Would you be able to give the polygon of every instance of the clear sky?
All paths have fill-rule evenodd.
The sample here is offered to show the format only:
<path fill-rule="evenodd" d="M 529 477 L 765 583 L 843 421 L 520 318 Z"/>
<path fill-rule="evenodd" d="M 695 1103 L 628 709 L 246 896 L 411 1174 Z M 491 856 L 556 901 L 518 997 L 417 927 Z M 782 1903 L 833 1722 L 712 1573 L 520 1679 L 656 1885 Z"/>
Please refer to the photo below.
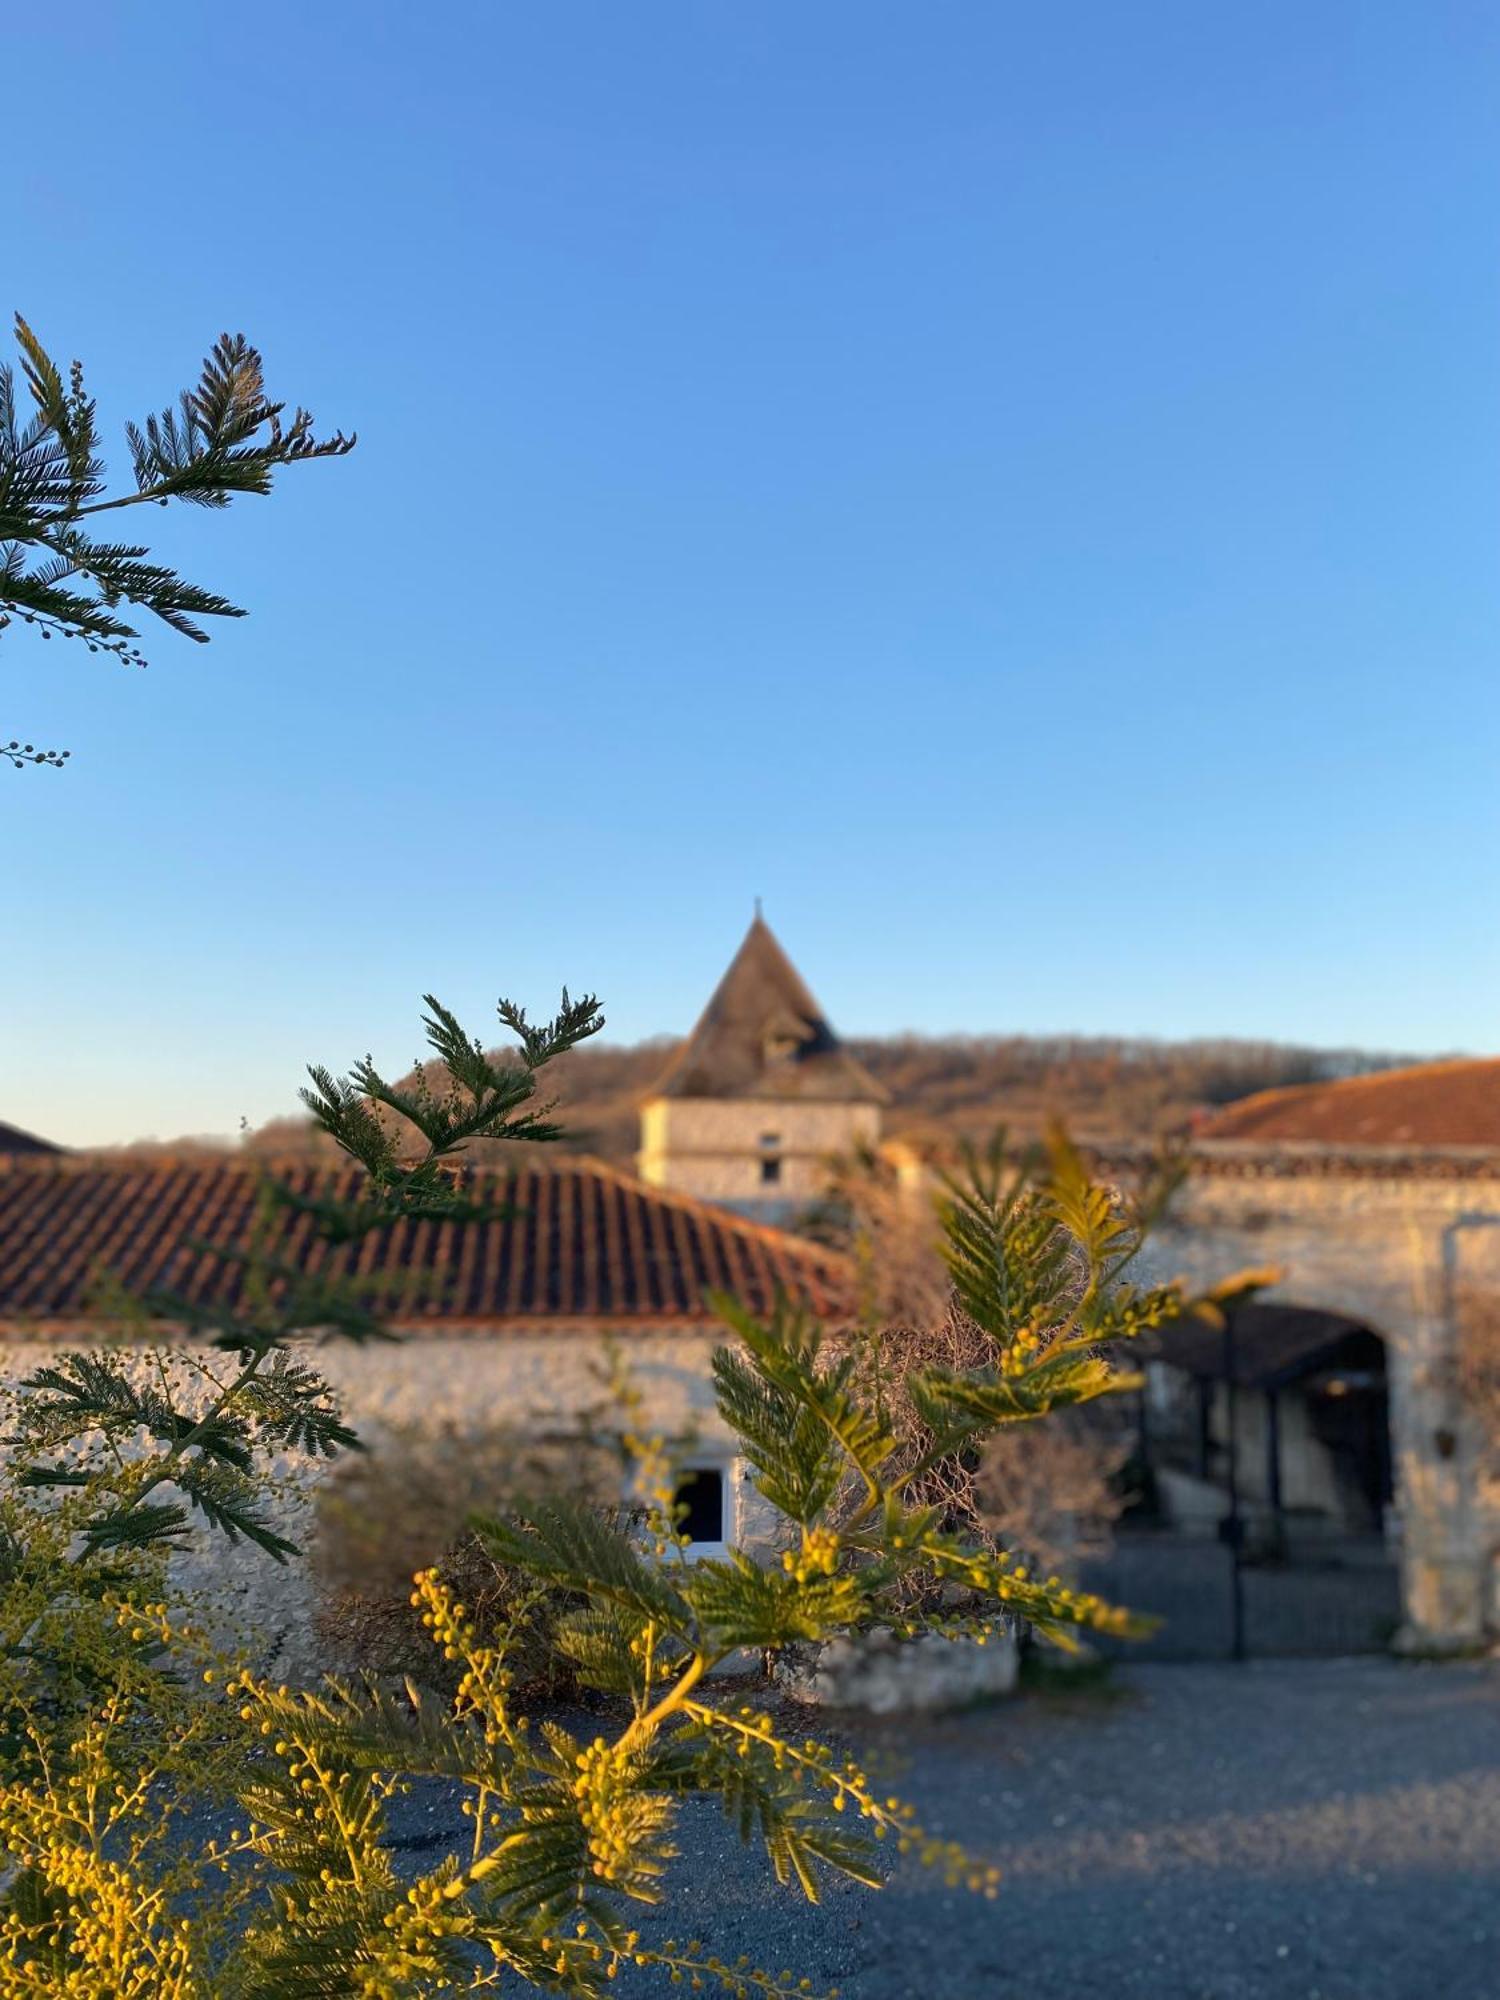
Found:
<path fill-rule="evenodd" d="M 253 610 L 205 648 L 152 631 L 145 674 L 28 636 L 0 641 L 3 731 L 72 747 L 67 771 L 0 772 L 0 1116 L 71 1143 L 232 1128 L 288 1110 L 305 1060 L 408 1059 L 426 987 L 487 1027 L 499 991 L 545 1007 L 561 983 L 598 989 L 621 1039 L 685 1028 L 741 936 L 754 897 L 845 1029 L 1224 1033 L 1427 1051 L 1500 1048 L 1495 886 L 1500 867 L 1500 264 L 1500 16 L 1487 0 L 1021 5 L 1009 0 L 595 0 L 470 5 L 266 0 L 250 9 L 80 0 L 6 22 L 4 299 L 89 372 L 109 430 L 176 393 L 220 329 L 242 329 L 265 350 L 274 389 L 362 438 L 353 458 L 287 475 L 271 500 L 145 517 L 163 555 Z"/>

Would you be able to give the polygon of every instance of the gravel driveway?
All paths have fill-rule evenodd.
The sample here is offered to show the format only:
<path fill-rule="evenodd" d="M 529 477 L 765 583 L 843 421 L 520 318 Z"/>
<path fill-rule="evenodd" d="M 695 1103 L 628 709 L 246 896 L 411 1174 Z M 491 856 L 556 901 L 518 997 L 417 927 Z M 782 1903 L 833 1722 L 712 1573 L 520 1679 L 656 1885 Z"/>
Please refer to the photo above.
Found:
<path fill-rule="evenodd" d="M 699 1932 L 729 1959 L 742 1952 L 775 1970 L 788 1965 L 859 2000 L 1066 2000 L 1127 1994 L 1174 2000 L 1481 2000 L 1500 1995 L 1500 1667 L 1362 1660 L 1123 1668 L 1108 1690 L 1061 1698 L 1038 1696 L 945 1719 L 846 1729 L 852 1751 L 880 1762 L 930 1827 L 998 1863 L 1006 1878 L 997 1901 L 975 1899 L 904 1863 L 884 1894 L 834 1886 L 816 1911 L 773 1889 L 761 1857 L 745 1855 L 714 1810 L 697 1811 L 685 1828 L 671 1921 L 677 1935 Z M 683 1991 L 639 1973 L 620 1990 L 652 1999 Z"/>

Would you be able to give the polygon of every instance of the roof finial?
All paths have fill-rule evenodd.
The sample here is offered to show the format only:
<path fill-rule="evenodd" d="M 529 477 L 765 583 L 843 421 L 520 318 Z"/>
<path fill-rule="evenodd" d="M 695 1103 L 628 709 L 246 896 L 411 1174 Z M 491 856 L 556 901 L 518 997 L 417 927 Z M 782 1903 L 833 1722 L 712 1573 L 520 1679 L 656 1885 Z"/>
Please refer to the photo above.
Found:
<path fill-rule="evenodd" d="M 754 899 L 754 913 L 755 919 L 758 923 L 763 920 L 762 905 L 762 898 L 758 895 Z"/>

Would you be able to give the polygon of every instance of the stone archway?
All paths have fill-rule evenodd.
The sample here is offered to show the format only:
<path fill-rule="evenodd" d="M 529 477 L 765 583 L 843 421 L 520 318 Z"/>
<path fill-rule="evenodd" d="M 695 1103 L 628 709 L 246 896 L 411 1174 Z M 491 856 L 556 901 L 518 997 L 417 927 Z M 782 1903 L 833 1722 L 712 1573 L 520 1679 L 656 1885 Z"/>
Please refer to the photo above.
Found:
<path fill-rule="evenodd" d="M 1195 1320 L 1181 1321 L 1142 1342 L 1149 1372 L 1142 1431 L 1156 1467 L 1234 1501 L 1259 1526 L 1255 1539 L 1284 1550 L 1303 1539 L 1386 1537 L 1392 1518 L 1394 1456 L 1391 1448 L 1386 1346 L 1378 1332 L 1344 1316 L 1294 1303 L 1256 1301 L 1233 1309 L 1220 1329 Z"/>
<path fill-rule="evenodd" d="M 1402 1643 L 1413 1648 L 1448 1649 L 1481 1643 L 1492 1629 L 1490 1571 L 1500 1540 L 1500 1523 L 1484 1489 L 1482 1440 L 1475 1411 L 1464 1402 L 1458 1347 L 1458 1304 L 1468 1287 L 1500 1288 L 1500 1163 L 1490 1151 L 1286 1146 L 1273 1149 L 1223 1142 L 1194 1149 L 1191 1177 L 1151 1249 L 1152 1273 L 1209 1285 L 1236 1268 L 1275 1266 L 1281 1277 L 1262 1296 L 1267 1303 L 1335 1316 L 1378 1333 L 1386 1354 L 1391 1464 L 1401 1568 Z"/>
<path fill-rule="evenodd" d="M 1159 1657 L 1187 1659 L 1335 1655 L 1384 1650 L 1401 1622 L 1401 1593 L 1388 1414 L 1387 1351 L 1378 1332 L 1320 1307 L 1257 1300 L 1235 1307 L 1221 1327 L 1187 1318 L 1141 1340 L 1144 1385 L 1140 1395 L 1133 1484 L 1138 1499 L 1121 1524 L 1112 1552 L 1094 1564 L 1091 1584 L 1160 1622 L 1149 1649 Z"/>

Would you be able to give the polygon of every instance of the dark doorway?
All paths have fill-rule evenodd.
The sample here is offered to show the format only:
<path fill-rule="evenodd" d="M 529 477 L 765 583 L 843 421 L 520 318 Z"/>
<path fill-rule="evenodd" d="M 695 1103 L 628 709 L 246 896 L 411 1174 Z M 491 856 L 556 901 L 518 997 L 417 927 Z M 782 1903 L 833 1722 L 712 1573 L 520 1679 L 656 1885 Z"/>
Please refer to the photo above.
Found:
<path fill-rule="evenodd" d="M 1089 1576 L 1092 1586 L 1164 1622 L 1147 1650 L 1162 1658 L 1331 1654 L 1384 1649 L 1400 1617 L 1396 1553 L 1386 1540 L 1393 1490 L 1385 1343 L 1371 1328 L 1336 1314 L 1308 1308 L 1254 1303 L 1235 1310 L 1227 1327 L 1187 1319 L 1156 1334 L 1149 1349 L 1148 1389 L 1141 1397 L 1138 1491 L 1143 1501 L 1127 1517 L 1114 1555 Z"/>
<path fill-rule="evenodd" d="M 680 1529 L 692 1542 L 721 1543 L 725 1540 L 725 1484 L 723 1471 L 718 1468 L 696 1468 L 683 1473 L 678 1482 L 674 1497 Z"/>

